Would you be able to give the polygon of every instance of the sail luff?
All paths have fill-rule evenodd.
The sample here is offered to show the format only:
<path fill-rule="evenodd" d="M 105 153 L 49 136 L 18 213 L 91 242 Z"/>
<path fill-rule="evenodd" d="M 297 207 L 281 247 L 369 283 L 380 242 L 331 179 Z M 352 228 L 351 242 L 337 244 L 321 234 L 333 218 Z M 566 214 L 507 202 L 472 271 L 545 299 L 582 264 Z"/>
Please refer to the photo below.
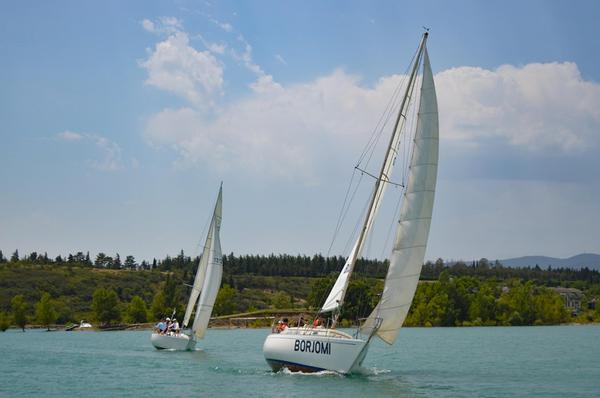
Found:
<path fill-rule="evenodd" d="M 212 228 L 210 228 L 205 243 L 203 250 L 191 290 L 183 322 L 182 324 L 183 328 L 187 328 L 194 308 L 202 289 L 206 273 L 206 269 L 208 264 L 208 255 L 211 239 L 212 241 Z M 212 227 L 212 220 L 211 225 Z"/>
<path fill-rule="evenodd" d="M 192 328 L 195 335 L 199 338 L 203 337 L 208 325 L 216 297 L 220 287 L 222 275 L 222 254 L 220 240 L 220 230 L 222 215 L 222 189 L 221 187 L 215 207 L 214 216 L 211 226 L 212 239 L 211 239 L 208 252 L 208 261 L 205 278 L 200 296 L 198 299 L 196 314 Z"/>
<path fill-rule="evenodd" d="M 422 39 L 418 50 L 406 89 L 394 126 L 381 168 L 380 172 L 375 184 L 365 219 L 359 235 L 345 264 L 320 311 L 318 312 L 324 312 L 333 311 L 341 307 L 343 303 L 351 275 L 354 269 L 356 262 L 362 251 L 366 237 L 372 226 L 375 217 L 384 194 L 387 183 L 390 181 L 391 171 L 395 156 L 394 151 L 398 143 L 406 118 L 406 109 L 409 104 L 409 100 L 415 83 L 415 79 L 421 59 L 427 36 L 425 33 Z"/>
<path fill-rule="evenodd" d="M 439 145 L 439 128 L 437 104 L 434 81 L 426 48 L 424 54 L 421 94 L 413 151 L 411 157 L 409 177 L 400 214 L 399 224 L 381 299 L 361 329 L 363 333 L 370 333 L 376 329 L 377 336 L 387 343 L 392 344 L 395 340 L 409 310 L 418 282 L 424 258 L 429 232 L 436 186 Z"/>

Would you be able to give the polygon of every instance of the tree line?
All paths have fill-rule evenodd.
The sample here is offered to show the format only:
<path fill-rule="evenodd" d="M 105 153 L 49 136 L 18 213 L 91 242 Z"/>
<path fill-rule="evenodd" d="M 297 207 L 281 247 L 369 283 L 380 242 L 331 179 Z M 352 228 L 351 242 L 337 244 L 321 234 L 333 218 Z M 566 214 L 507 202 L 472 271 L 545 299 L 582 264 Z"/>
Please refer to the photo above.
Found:
<path fill-rule="evenodd" d="M 537 265 L 525 267 L 505 267 L 498 260 L 492 261 L 485 258 L 469 262 L 459 261 L 447 263 L 441 258 L 433 262 L 429 261 L 424 264 L 421 274 L 421 280 L 437 280 L 444 270 L 448 270 L 451 275 L 499 279 L 517 278 L 550 286 L 558 286 L 566 282 L 579 281 L 591 284 L 600 284 L 600 271 L 587 268 L 576 269 L 572 268 L 542 268 Z M 231 253 L 223 255 L 224 273 L 231 275 L 248 274 L 266 276 L 324 277 L 339 272 L 347 259 L 341 256 L 324 257 L 320 253 L 312 256 L 280 254 L 260 255 L 237 255 Z M 0 249 L 0 263 L 50 265 L 88 267 L 107 269 L 181 271 L 188 275 L 194 273 L 201 257 L 186 256 L 182 249 L 177 256 L 138 262 L 133 255 L 126 255 L 124 261 L 118 253 L 113 256 L 102 252 L 97 254 L 93 260 L 88 252 L 79 252 L 65 256 L 60 255 L 52 259 L 46 253 L 40 254 L 36 252 L 20 257 L 18 250 L 14 251 L 8 260 Z M 356 275 L 364 275 L 376 278 L 385 278 L 388 266 L 388 260 L 382 260 L 361 258 L 357 262 L 355 269 Z"/>
<path fill-rule="evenodd" d="M 80 252 L 58 259 L 51 259 L 45 254 L 32 253 L 21 257 L 16 250 L 9 260 L 0 252 L 0 327 L 7 322 L 20 326 L 21 321 L 43 325 L 77 322 L 81 319 L 91 319 L 101 324 L 150 322 L 172 313 L 182 314 L 189 294 L 187 286 L 192 284 L 199 259 L 186 256 L 183 251 L 177 256 L 138 264 L 131 255 L 116 269 L 115 262 L 120 256 L 107 256 L 99 253 L 92 262 L 89 254 Z M 593 270 L 556 269 L 535 267 L 511 268 L 483 259 L 467 264 L 463 262 L 447 264 L 440 260 L 424 264 L 419 285 L 405 324 L 416 326 L 517 325 L 562 323 L 571 319 L 558 294 L 546 288 L 553 286 L 576 287 L 585 292 L 586 300 L 600 297 L 600 272 Z M 273 255 L 265 256 L 237 256 L 232 253 L 224 256 L 224 276 L 213 314 L 222 315 L 274 308 L 278 309 L 299 308 L 314 311 L 320 306 L 346 259 L 341 257 Z M 345 326 L 369 314 L 377 302 L 382 289 L 387 262 L 361 259 L 347 293 L 347 298 L 341 314 Z M 593 312 L 587 312 L 581 321 L 597 320 Z"/>

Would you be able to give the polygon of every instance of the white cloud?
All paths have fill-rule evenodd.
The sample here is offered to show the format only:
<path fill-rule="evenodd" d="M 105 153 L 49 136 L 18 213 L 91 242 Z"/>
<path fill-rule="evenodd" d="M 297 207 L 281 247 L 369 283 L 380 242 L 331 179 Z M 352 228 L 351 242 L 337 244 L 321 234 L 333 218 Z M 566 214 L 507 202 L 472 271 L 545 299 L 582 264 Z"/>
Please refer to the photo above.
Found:
<path fill-rule="evenodd" d="M 103 154 L 103 158 L 100 160 L 89 160 L 88 163 L 94 169 L 102 171 L 116 171 L 121 169 L 121 149 L 118 144 L 104 137 L 96 135 L 88 135 L 88 136 L 100 150 Z"/>
<path fill-rule="evenodd" d="M 287 66 L 288 64 L 286 60 L 279 54 L 276 54 L 275 57 L 280 63 Z"/>
<path fill-rule="evenodd" d="M 182 22 L 174 17 L 162 17 L 155 23 L 146 19 L 142 21 L 142 25 L 146 30 L 157 33 L 164 33 L 168 35 L 167 39 L 156 44 L 154 50 L 149 50 L 150 55 L 147 60 L 140 62 L 140 66 L 144 67 L 148 72 L 148 78 L 146 84 L 174 93 L 186 99 L 197 108 L 207 108 L 214 105 L 214 94 L 221 94 L 220 89 L 223 83 L 223 65 L 215 56 L 224 56 L 228 50 L 227 54 L 250 71 L 257 77 L 257 81 L 249 85 L 261 89 L 265 82 L 274 81 L 273 77 L 265 72 L 252 58 L 252 47 L 241 33 L 235 38 L 243 46 L 241 51 L 222 43 L 216 43 L 208 41 L 200 33 L 192 37 L 199 39 L 208 51 L 199 51 L 191 46 L 188 34 L 184 31 Z M 234 27 L 229 24 L 221 22 L 207 15 L 208 20 L 227 32 L 232 32 Z M 278 54 L 277 59 L 284 64 L 288 63 Z"/>
<path fill-rule="evenodd" d="M 100 135 L 87 133 L 78 133 L 67 130 L 57 134 L 57 138 L 64 141 L 85 141 L 93 143 L 95 147 L 99 150 L 102 156 L 101 159 L 88 159 L 86 162 L 89 166 L 97 170 L 104 171 L 115 171 L 121 169 L 122 165 L 121 158 L 121 149 L 118 144 Z"/>
<path fill-rule="evenodd" d="M 207 42 L 202 36 L 198 36 L 208 51 L 198 51 L 192 47 L 180 21 L 174 19 L 161 18 L 160 26 L 176 29 L 165 40 L 158 43 L 147 59 L 140 64 L 148 71 L 147 84 L 176 94 L 186 99 L 192 105 L 178 109 L 166 109 L 148 119 L 145 132 L 148 140 L 156 145 L 168 145 L 177 149 L 186 162 L 200 162 L 216 167 L 315 181 L 318 169 L 340 153 L 355 159 L 367 140 L 401 78 L 397 75 L 382 77 L 372 88 L 362 85 L 359 78 L 339 70 L 304 84 L 282 85 L 253 60 L 253 48 L 241 33 L 236 38 L 243 49 Z M 440 114 L 441 139 L 462 143 L 465 148 L 476 149 L 480 143 L 497 140 L 528 150 L 547 148 L 567 152 L 582 150 L 587 146 L 597 144 L 600 119 L 600 85 L 583 81 L 575 63 L 551 63 L 547 64 L 529 64 L 522 67 L 504 65 L 494 70 L 471 67 L 454 68 L 439 73 L 435 76 Z M 219 108 L 214 101 L 223 91 L 223 67 L 216 57 L 224 55 L 227 48 L 229 55 L 257 77 L 249 84 L 250 94 Z M 233 27 L 208 18 L 226 31 L 232 31 Z M 275 55 L 279 62 L 287 64 L 281 55 Z"/>
<path fill-rule="evenodd" d="M 181 21 L 175 17 L 169 17 L 163 16 L 154 21 L 148 19 L 144 19 L 141 23 L 143 28 L 147 31 L 153 33 L 172 34 L 182 30 L 183 26 Z"/>
<path fill-rule="evenodd" d="M 589 146 L 598 144 L 600 121 L 600 85 L 584 81 L 575 63 L 555 63 L 539 64 L 535 63 L 519 67 L 504 65 L 492 71 L 474 67 L 463 67 L 450 69 L 436 75 L 436 82 L 440 112 L 441 133 L 444 138 L 475 144 L 484 139 L 501 139 L 513 145 L 532 150 L 552 148 L 568 152 L 582 150 Z"/>
<path fill-rule="evenodd" d="M 160 17 L 159 20 L 165 28 L 170 28 L 178 30 L 181 30 L 183 27 L 181 21 L 175 17 L 168 17 L 164 16 L 166 17 Z"/>
<path fill-rule="evenodd" d="M 68 141 L 75 141 L 80 140 L 84 138 L 81 134 L 67 130 L 65 131 L 57 134 L 57 138 L 61 140 Z"/>
<path fill-rule="evenodd" d="M 207 43 L 207 47 L 211 52 L 216 53 L 221 55 L 225 53 L 226 46 L 223 44 L 211 43 Z"/>
<path fill-rule="evenodd" d="M 213 18 L 210 18 L 211 22 L 212 22 L 226 32 L 231 32 L 233 31 L 233 27 L 232 25 L 228 23 L 222 22 Z"/>
<path fill-rule="evenodd" d="M 246 40 L 243 35 L 239 34 L 237 38 L 238 42 L 242 43 L 244 50 L 240 53 L 232 48 L 231 51 L 231 56 L 236 60 L 242 62 L 245 67 L 254 74 L 260 79 L 267 76 L 273 80 L 271 76 L 266 74 L 264 70 L 258 64 L 254 62 L 252 55 L 252 47 Z"/>
<path fill-rule="evenodd" d="M 219 110 L 216 115 L 208 116 L 192 108 L 166 109 L 149 119 L 146 128 L 146 136 L 153 144 L 175 145 L 186 161 L 205 163 L 221 169 L 230 168 L 285 178 L 298 178 L 307 182 L 315 182 L 321 166 L 333 157 L 340 156 L 350 153 L 353 161 L 359 149 L 369 135 L 391 92 L 399 77 L 386 79 L 374 88 L 360 87 L 358 78 L 338 71 L 308 84 L 283 87 L 266 74 L 253 85 L 253 95 Z M 353 150 L 347 151 L 350 146 Z"/>
<path fill-rule="evenodd" d="M 210 42 L 204 38 L 201 34 L 199 34 L 194 37 L 200 39 L 203 45 L 211 52 L 219 55 L 223 55 L 224 54 L 227 47 L 225 44 L 221 43 L 216 43 Z"/>
<path fill-rule="evenodd" d="M 145 83 L 180 96 L 186 99 L 197 107 L 208 107 L 212 105 L 211 95 L 220 91 L 223 81 L 223 69 L 217 59 L 208 51 L 198 51 L 190 46 L 187 34 L 183 32 L 176 32 L 163 41 L 157 43 L 153 52 L 149 55 L 148 59 L 139 64 L 148 71 L 148 77 Z"/>
<path fill-rule="evenodd" d="M 155 32 L 155 26 L 153 22 L 147 19 L 144 19 L 142 22 L 142 26 L 146 31 L 151 32 Z"/>

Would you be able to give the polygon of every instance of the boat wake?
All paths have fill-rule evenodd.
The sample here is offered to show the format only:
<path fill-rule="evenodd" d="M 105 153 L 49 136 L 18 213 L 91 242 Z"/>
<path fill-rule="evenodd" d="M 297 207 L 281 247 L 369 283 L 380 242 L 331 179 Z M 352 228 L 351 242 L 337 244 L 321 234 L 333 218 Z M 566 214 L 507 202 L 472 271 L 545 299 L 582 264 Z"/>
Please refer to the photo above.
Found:
<path fill-rule="evenodd" d="M 334 371 L 326 370 L 315 372 L 310 372 L 292 371 L 285 367 L 279 371 L 274 373 L 272 371 L 271 374 L 276 375 L 282 375 L 280 374 L 287 375 L 297 376 L 318 377 L 332 377 L 330 376 L 344 377 L 344 375 L 340 373 Z"/>
<path fill-rule="evenodd" d="M 378 369 L 374 367 L 369 368 L 361 367 L 355 371 L 354 374 L 362 376 L 374 376 L 391 373 L 392 371 L 388 369 Z"/>

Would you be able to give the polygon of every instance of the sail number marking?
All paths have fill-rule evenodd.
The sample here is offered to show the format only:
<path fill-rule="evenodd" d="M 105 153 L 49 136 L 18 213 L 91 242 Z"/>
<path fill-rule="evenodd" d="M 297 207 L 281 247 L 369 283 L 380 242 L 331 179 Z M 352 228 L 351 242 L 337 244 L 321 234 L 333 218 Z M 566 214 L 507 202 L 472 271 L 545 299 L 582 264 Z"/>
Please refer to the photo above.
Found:
<path fill-rule="evenodd" d="M 308 352 L 313 353 L 317 353 L 331 355 L 331 342 L 325 342 L 306 340 L 300 340 L 296 339 L 294 346 L 294 351 Z"/>

